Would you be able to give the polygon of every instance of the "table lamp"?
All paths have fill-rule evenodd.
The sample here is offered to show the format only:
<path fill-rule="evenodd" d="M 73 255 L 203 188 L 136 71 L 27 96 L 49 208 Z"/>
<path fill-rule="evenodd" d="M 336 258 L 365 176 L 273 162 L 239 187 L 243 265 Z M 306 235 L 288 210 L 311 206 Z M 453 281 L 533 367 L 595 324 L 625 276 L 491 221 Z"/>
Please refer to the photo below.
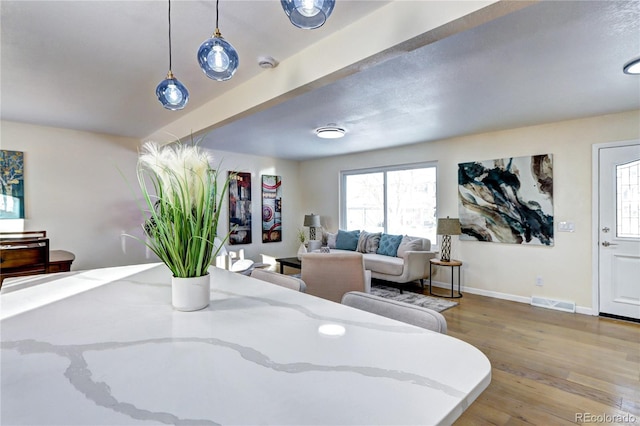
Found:
<path fill-rule="evenodd" d="M 305 215 L 304 220 L 304 226 L 310 228 L 309 233 L 310 240 L 316 240 L 316 229 L 314 228 L 321 227 L 320 216 L 312 213 L 313 214 Z"/>
<path fill-rule="evenodd" d="M 461 228 L 460 223 L 458 218 L 449 218 L 447 215 L 447 218 L 442 218 L 438 219 L 437 226 L 437 235 L 443 235 L 443 237 L 440 260 L 447 262 L 451 261 L 451 235 L 461 235 Z"/>

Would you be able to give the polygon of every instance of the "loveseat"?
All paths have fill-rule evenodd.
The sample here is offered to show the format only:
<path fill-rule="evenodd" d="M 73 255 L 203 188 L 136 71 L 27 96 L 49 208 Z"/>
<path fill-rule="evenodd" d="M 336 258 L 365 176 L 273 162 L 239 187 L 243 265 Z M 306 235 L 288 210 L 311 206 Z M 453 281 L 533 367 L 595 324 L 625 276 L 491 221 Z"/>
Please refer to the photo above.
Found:
<path fill-rule="evenodd" d="M 425 238 L 379 233 L 372 233 L 364 231 L 347 231 L 339 230 L 335 233 L 323 232 L 323 245 L 329 247 L 331 252 L 343 252 L 354 251 L 362 253 L 364 258 L 365 269 L 371 271 L 371 278 L 402 284 L 417 280 L 424 286 L 424 279 L 429 278 L 429 260 L 435 257 L 435 252 L 430 251 L 431 243 L 429 239 Z"/>

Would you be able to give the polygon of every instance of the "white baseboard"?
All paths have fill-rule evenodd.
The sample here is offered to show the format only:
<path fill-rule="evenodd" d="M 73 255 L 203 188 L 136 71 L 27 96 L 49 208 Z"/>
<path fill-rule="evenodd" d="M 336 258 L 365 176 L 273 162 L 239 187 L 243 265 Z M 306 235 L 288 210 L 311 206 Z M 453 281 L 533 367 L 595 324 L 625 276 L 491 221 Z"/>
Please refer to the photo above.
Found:
<path fill-rule="evenodd" d="M 576 306 L 576 313 L 587 315 L 596 316 L 600 315 L 598 311 L 593 309 L 593 308 L 588 307 Z"/>
<path fill-rule="evenodd" d="M 527 304 L 531 304 L 531 297 L 520 296 L 511 294 L 470 287 L 462 285 L 461 292 L 474 294 L 506 300 Z M 576 313 L 586 315 L 597 316 L 598 312 L 589 307 L 576 306 Z M 437 281 L 433 281 L 432 286 L 441 288 L 450 289 L 452 284 Z M 424 286 L 428 286 L 428 281 L 427 279 Z M 457 283 L 455 287 L 457 290 Z"/>

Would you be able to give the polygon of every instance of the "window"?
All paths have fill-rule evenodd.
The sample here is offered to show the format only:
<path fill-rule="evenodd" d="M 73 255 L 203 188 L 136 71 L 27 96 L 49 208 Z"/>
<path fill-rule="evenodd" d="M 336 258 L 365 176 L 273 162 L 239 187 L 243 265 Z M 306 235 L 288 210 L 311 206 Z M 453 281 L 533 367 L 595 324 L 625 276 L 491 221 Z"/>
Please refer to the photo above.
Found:
<path fill-rule="evenodd" d="M 341 228 L 351 230 L 359 229 L 371 232 L 383 232 L 391 234 L 401 234 L 429 238 L 434 245 L 436 241 L 436 168 L 434 163 L 362 170 L 345 171 L 341 172 L 341 215 L 340 220 Z"/>
<path fill-rule="evenodd" d="M 635 161 L 623 165 L 617 166 L 617 174 L 616 178 L 617 184 L 617 236 L 624 238 L 640 238 L 640 161 Z"/>

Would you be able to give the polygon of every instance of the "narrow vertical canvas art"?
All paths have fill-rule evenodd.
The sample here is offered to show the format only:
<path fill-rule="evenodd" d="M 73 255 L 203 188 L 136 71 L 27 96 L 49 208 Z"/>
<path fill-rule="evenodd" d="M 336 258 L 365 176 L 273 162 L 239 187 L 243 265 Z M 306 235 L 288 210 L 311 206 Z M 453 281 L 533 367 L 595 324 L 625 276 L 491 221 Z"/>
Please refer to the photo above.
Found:
<path fill-rule="evenodd" d="M 25 217 L 24 198 L 24 153 L 19 151 L 14 151 L 0 150 L 0 180 L 1 184 L 0 213 L 0 219 L 20 219 Z"/>
<path fill-rule="evenodd" d="M 281 176 L 263 175 L 262 178 L 262 239 L 263 243 L 272 242 L 278 242 L 282 241 L 282 199 Z"/>
<path fill-rule="evenodd" d="M 519 244 L 526 244 L 552 246 L 554 242 L 553 191 L 553 163 L 551 154 L 506 158 L 486 161 L 462 163 L 458 165 L 458 184 L 459 215 L 462 233 L 460 240 L 466 240 Z"/>
<path fill-rule="evenodd" d="M 251 210 L 251 174 L 244 172 L 229 172 L 230 177 L 229 190 L 229 228 L 231 231 L 229 238 L 230 245 L 241 244 L 249 244 L 252 242 L 251 225 L 252 221 Z"/>

